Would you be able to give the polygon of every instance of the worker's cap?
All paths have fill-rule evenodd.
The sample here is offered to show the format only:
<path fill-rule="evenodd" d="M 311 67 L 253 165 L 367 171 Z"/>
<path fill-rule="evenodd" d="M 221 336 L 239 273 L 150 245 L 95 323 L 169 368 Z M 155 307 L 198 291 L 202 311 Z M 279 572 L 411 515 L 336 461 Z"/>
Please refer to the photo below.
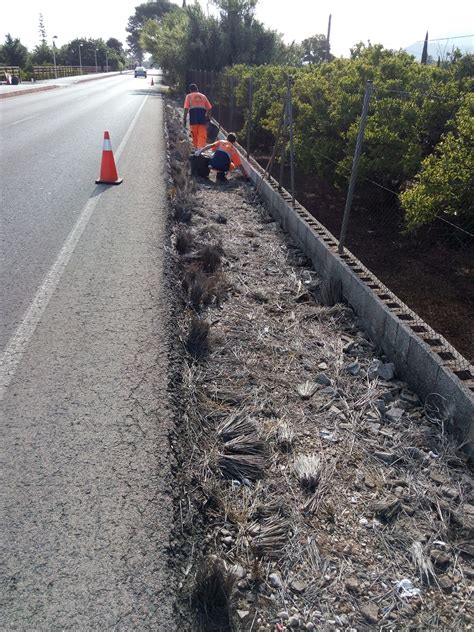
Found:
<path fill-rule="evenodd" d="M 198 91 L 198 86 L 196 84 L 192 83 L 189 86 L 189 90 L 192 91 Z"/>

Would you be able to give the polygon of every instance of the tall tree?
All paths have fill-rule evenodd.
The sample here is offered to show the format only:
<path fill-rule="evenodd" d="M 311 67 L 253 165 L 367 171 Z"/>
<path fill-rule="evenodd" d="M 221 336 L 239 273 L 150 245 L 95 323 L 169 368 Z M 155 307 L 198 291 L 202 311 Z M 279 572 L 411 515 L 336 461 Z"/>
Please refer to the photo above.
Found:
<path fill-rule="evenodd" d="M 428 32 L 427 30 L 425 37 L 424 44 L 421 57 L 421 64 L 426 65 L 428 60 Z"/>
<path fill-rule="evenodd" d="M 149 20 L 153 20 L 160 21 L 166 13 L 176 10 L 177 6 L 168 0 L 155 0 L 138 5 L 135 9 L 135 14 L 129 18 L 126 30 L 129 34 L 127 37 L 127 42 L 132 53 L 141 64 L 143 57 L 144 51 L 140 43 L 140 36 L 145 23 Z"/>
<path fill-rule="evenodd" d="M 329 61 L 334 58 L 328 50 L 328 40 L 326 36 L 322 34 L 317 34 L 302 41 L 301 45 L 303 50 L 303 62 L 311 64 L 320 63 L 325 60 Z"/>
<path fill-rule="evenodd" d="M 26 47 L 22 45 L 19 38 L 13 38 L 9 32 L 5 37 L 5 41 L 2 47 L 2 56 L 5 64 L 9 66 L 18 66 L 22 68 L 25 66 L 28 58 L 28 51 Z"/>
<path fill-rule="evenodd" d="M 47 35 L 44 23 L 44 19 L 42 13 L 39 13 L 39 26 L 40 44 L 45 45 L 47 45 Z"/>

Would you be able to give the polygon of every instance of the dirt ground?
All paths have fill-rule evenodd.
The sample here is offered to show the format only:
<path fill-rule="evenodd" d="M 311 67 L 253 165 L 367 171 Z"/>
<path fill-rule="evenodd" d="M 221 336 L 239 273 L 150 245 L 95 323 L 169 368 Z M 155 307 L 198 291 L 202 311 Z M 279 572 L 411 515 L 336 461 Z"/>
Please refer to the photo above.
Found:
<path fill-rule="evenodd" d="M 172 557 L 181 570 L 179 624 L 182 630 L 282 631 L 287 630 L 471 630 L 474 626 L 471 597 L 473 576 L 474 483 L 464 457 L 448 439 L 449 410 L 436 394 L 423 404 L 393 372 L 393 366 L 377 352 L 350 309 L 333 301 L 330 285 L 321 283 L 303 254 L 287 238 L 254 196 L 253 189 L 236 176 L 225 184 L 213 179 L 193 182 L 188 171 L 189 146 L 183 134 L 178 111 L 169 103 L 167 111 L 171 173 L 170 194 L 175 210 L 175 264 L 180 376 L 172 386 L 180 406 L 177 435 L 173 437 L 179 485 L 175 506 L 176 535 L 172 545 Z"/>

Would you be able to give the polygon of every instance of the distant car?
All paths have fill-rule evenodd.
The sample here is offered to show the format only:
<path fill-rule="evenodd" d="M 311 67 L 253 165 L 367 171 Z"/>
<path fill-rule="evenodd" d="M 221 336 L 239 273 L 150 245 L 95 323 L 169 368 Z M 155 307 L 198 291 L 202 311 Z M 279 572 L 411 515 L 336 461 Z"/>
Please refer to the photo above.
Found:
<path fill-rule="evenodd" d="M 146 78 L 147 76 L 147 71 L 144 67 L 140 66 L 139 66 L 135 68 L 135 78 L 139 77 L 143 77 Z"/>

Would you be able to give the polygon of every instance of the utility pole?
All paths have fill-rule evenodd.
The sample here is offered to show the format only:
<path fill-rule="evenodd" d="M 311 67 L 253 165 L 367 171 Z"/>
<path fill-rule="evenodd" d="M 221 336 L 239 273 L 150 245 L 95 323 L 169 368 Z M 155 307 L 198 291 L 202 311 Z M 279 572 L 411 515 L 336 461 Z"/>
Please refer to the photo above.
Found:
<path fill-rule="evenodd" d="M 58 77 L 57 72 L 57 68 L 55 50 L 56 48 L 54 39 L 55 40 L 59 36 L 53 36 L 52 48 L 53 54 L 54 71 L 55 75 L 55 79 L 59 78 Z"/>
<path fill-rule="evenodd" d="M 80 75 L 84 74 L 82 72 L 82 63 L 81 52 L 81 48 L 83 45 L 81 42 L 78 47 L 79 56 L 80 74 Z"/>
<path fill-rule="evenodd" d="M 367 118 L 369 103 L 373 88 L 373 84 L 371 80 L 367 80 L 362 112 L 353 160 L 351 175 L 346 201 L 341 231 L 339 239 L 338 253 L 341 254 L 343 253 L 353 196 L 357 174 L 358 167 Z"/>
<path fill-rule="evenodd" d="M 332 15 L 330 14 L 329 16 L 326 43 L 326 61 L 330 62 L 330 41 L 331 23 Z"/>
<path fill-rule="evenodd" d="M 107 74 L 109 72 L 108 59 L 108 55 L 107 48 L 105 52 L 106 60 L 106 70 Z"/>
<path fill-rule="evenodd" d="M 97 53 L 98 49 L 96 48 L 94 52 L 95 52 L 95 72 L 97 75 L 98 71 L 97 56 Z"/>

